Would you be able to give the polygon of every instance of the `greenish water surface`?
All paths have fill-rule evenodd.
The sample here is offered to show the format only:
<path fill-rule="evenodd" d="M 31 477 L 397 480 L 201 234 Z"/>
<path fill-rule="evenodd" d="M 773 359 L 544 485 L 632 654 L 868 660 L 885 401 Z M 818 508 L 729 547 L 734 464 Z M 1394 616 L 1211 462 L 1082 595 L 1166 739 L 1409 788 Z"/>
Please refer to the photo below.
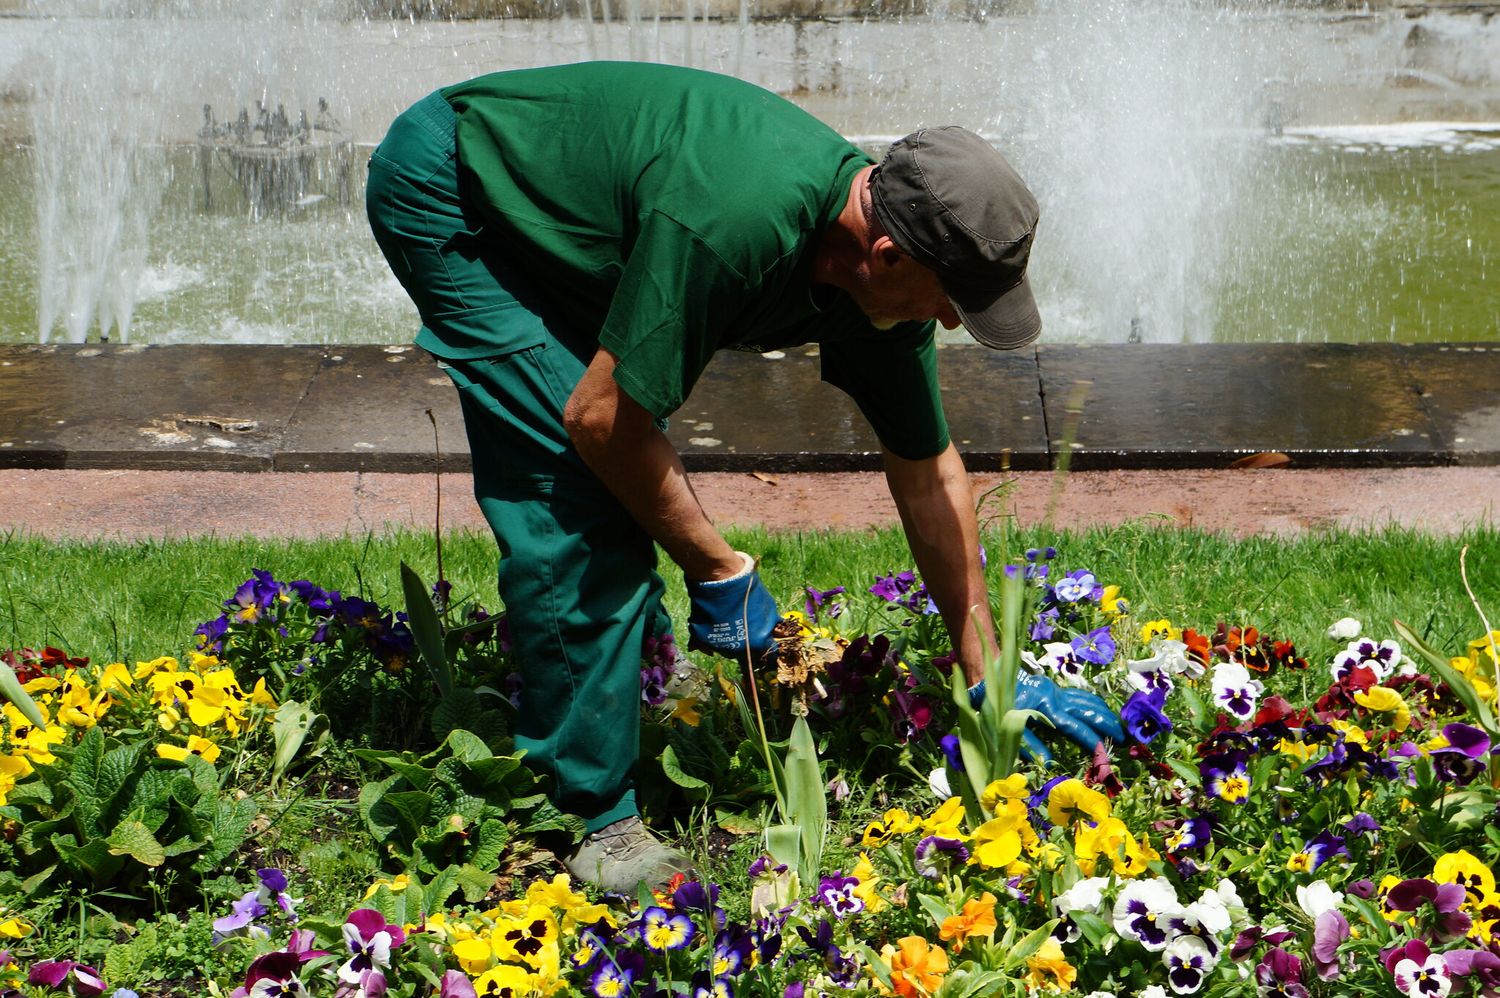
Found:
<path fill-rule="evenodd" d="M 1500 340 L 1500 283 L 1493 272 L 1500 257 L 1500 147 L 1457 153 L 1426 145 L 1402 148 L 1313 142 L 1266 146 L 1258 169 L 1221 239 L 1226 249 L 1185 339 L 1228 342 L 1412 342 Z M 251 222 L 245 200 L 226 173 L 214 175 L 214 210 L 202 210 L 202 180 L 190 148 L 164 156 L 170 169 L 157 209 L 149 214 L 149 250 L 137 293 L 129 340 L 150 343 L 397 343 L 411 340 L 416 313 L 387 269 L 369 233 L 358 191 L 349 205 L 328 198 Z M 30 156 L 24 147 L 0 152 L 0 342 L 38 342 L 38 216 Z M 1043 312 L 1071 315 L 1073 321 L 1048 323 L 1048 341 L 1122 342 L 1129 331 L 1090 323 L 1087 302 L 1072 301 L 1066 282 L 1045 289 Z M 355 174 L 362 174 L 365 151 L 359 150 Z M 68 339 L 60 327 L 52 341 Z"/>

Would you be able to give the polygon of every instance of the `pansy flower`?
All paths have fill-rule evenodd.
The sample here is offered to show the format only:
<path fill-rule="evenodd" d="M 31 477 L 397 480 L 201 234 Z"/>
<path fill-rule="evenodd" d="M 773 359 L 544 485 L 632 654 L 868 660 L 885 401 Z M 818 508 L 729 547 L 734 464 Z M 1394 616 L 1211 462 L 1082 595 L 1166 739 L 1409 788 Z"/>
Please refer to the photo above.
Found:
<path fill-rule="evenodd" d="M 502 963 L 488 970 L 475 979 L 474 988 L 477 998 L 525 998 L 536 990 L 533 975 L 523 968 L 515 965 Z"/>
<path fill-rule="evenodd" d="M 1307 840 L 1302 849 L 1292 855 L 1287 864 L 1287 869 L 1302 872 L 1313 872 L 1330 859 L 1340 855 L 1344 856 L 1348 855 L 1342 836 L 1335 835 L 1325 828 L 1311 839 Z"/>
<path fill-rule="evenodd" d="M 1331 669 L 1334 682 L 1341 682 L 1350 677 L 1356 669 L 1363 668 L 1369 669 L 1377 681 L 1382 680 L 1389 676 L 1402 660 L 1399 644 L 1392 640 L 1378 642 L 1366 637 L 1362 637 L 1350 642 L 1346 649 L 1335 656 Z"/>
<path fill-rule="evenodd" d="M 1468 906 L 1476 910 L 1493 902 L 1497 883 L 1493 872 L 1477 857 L 1465 850 L 1459 850 L 1439 856 L 1434 867 L 1433 880 L 1440 883 L 1454 883 L 1464 888 Z"/>
<path fill-rule="evenodd" d="M 1464 723 L 1454 722 L 1444 726 L 1442 730 L 1443 746 L 1433 749 L 1429 754 L 1434 770 L 1440 779 L 1464 785 L 1468 785 L 1485 770 L 1487 757 L 1491 751 L 1491 740 L 1483 730 Z"/>
<path fill-rule="evenodd" d="M 1138 743 L 1147 744 L 1158 735 L 1172 731 L 1173 727 L 1171 720 L 1164 714 L 1165 690 L 1158 689 L 1148 692 L 1138 691 L 1132 694 L 1121 709 L 1120 718 L 1126 732 Z"/>
<path fill-rule="evenodd" d="M 1394 977 L 1397 989 L 1408 998 L 1444 998 L 1452 988 L 1452 981 L 1443 955 L 1431 953 L 1426 943 L 1419 939 L 1413 939 L 1403 946 L 1384 955 L 1387 967 Z"/>
<path fill-rule="evenodd" d="M 804 589 L 806 594 L 805 607 L 806 616 L 811 620 L 816 621 L 825 603 L 828 604 L 827 616 L 830 620 L 839 617 L 845 608 L 843 602 L 832 599 L 846 593 L 846 588 L 842 586 L 837 586 L 830 589 L 821 591 L 806 585 Z"/>
<path fill-rule="evenodd" d="M 913 854 L 914 868 L 918 874 L 929 879 L 936 879 L 949 874 L 967 862 L 970 857 L 970 851 L 961 841 L 937 836 L 926 836 L 917 843 Z"/>
<path fill-rule="evenodd" d="M 351 957 L 339 968 L 338 975 L 341 981 L 364 988 L 366 983 L 366 975 L 372 972 L 379 973 L 390 965 L 390 952 L 405 943 L 406 933 L 400 926 L 388 924 L 380 913 L 372 909 L 363 908 L 352 911 L 341 929 Z"/>
<path fill-rule="evenodd" d="M 1215 703 L 1241 721 L 1249 720 L 1255 713 L 1257 700 L 1264 687 L 1260 681 L 1251 679 L 1246 667 L 1238 662 L 1226 662 L 1214 667 L 1212 686 Z"/>
<path fill-rule="evenodd" d="M 695 928 L 690 917 L 686 914 L 670 912 L 660 907 L 650 907 L 642 913 L 640 921 L 640 937 L 647 947 L 658 952 L 681 949 L 690 943 L 695 934 Z"/>
<path fill-rule="evenodd" d="M 857 877 L 844 877 L 836 870 L 832 875 L 823 877 L 820 882 L 817 894 L 818 900 L 826 905 L 839 920 L 864 910 L 864 903 L 855 895 L 855 889 L 860 885 Z"/>
<path fill-rule="evenodd" d="M 43 961 L 32 964 L 28 973 L 27 980 L 29 984 L 41 985 L 51 989 L 63 990 L 71 985 L 72 993 L 82 998 L 93 998 L 102 994 L 105 988 L 103 980 L 93 967 L 68 960 Z"/>
<path fill-rule="evenodd" d="M 1168 969 L 1168 984 L 1176 994 L 1193 994 L 1202 987 L 1206 974 L 1217 964 L 1217 958 L 1204 939 L 1194 935 L 1179 935 L 1168 943 L 1163 952 L 1163 961 Z"/>
<path fill-rule="evenodd" d="M 1137 880 L 1125 885 L 1115 903 L 1113 911 L 1113 921 L 1116 932 L 1124 938 L 1136 941 L 1149 951 L 1162 951 L 1169 941 L 1168 919 L 1182 912 L 1171 881 L 1159 877 L 1148 880 Z"/>
<path fill-rule="evenodd" d="M 1277 946 L 1267 952 L 1255 969 L 1255 973 L 1259 994 L 1264 998 L 1309 998 L 1309 992 L 1302 980 L 1302 968 L 1301 959 Z"/>
<path fill-rule="evenodd" d="M 1102 593 L 1102 589 L 1092 572 L 1080 569 L 1069 573 L 1055 584 L 1052 591 L 1059 602 L 1072 603 L 1097 599 Z"/>
<path fill-rule="evenodd" d="M 1073 639 L 1071 643 L 1074 654 L 1083 661 L 1098 665 L 1108 665 L 1113 661 L 1117 648 L 1108 625 L 1103 625 Z"/>
<path fill-rule="evenodd" d="M 992 893 L 985 891 L 979 898 L 966 900 L 960 913 L 944 919 L 940 927 L 940 937 L 944 942 L 952 941 L 954 953 L 960 951 L 970 937 L 992 938 L 998 926 L 994 911 L 997 901 Z"/>
<path fill-rule="evenodd" d="M 1043 654 L 1039 660 L 1039 664 L 1057 677 L 1060 684 L 1081 687 L 1087 686 L 1086 663 L 1076 652 L 1072 644 L 1064 642 L 1048 642 L 1043 647 Z"/>
<path fill-rule="evenodd" d="M 633 971 L 614 962 L 605 961 L 593 975 L 590 985 L 596 998 L 626 998 L 630 995 L 634 976 Z"/>
<path fill-rule="evenodd" d="M 922 936 L 908 936 L 900 939 L 895 946 L 887 944 L 881 952 L 890 967 L 892 988 L 902 998 L 916 998 L 920 994 L 930 995 L 937 990 L 949 969 L 947 954 L 941 947 L 933 947 Z"/>

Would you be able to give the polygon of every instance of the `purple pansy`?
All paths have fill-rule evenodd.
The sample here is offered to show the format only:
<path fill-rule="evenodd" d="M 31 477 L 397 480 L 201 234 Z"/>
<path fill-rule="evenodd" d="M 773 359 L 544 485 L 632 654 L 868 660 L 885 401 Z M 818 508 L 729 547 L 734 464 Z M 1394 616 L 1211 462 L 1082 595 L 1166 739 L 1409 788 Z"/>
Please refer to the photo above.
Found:
<path fill-rule="evenodd" d="M 1099 665 L 1108 665 L 1113 661 L 1117 648 L 1108 625 L 1103 625 L 1073 639 L 1071 643 L 1075 655 L 1084 661 Z"/>
<path fill-rule="evenodd" d="M 1126 732 L 1138 743 L 1148 743 L 1160 734 L 1170 732 L 1173 727 L 1171 720 L 1163 713 L 1166 693 L 1160 689 L 1147 692 L 1139 690 L 1130 696 L 1121 710 L 1120 717 Z"/>
<path fill-rule="evenodd" d="M 1464 723 L 1454 722 L 1444 726 L 1442 732 L 1448 746 L 1432 750 L 1430 756 L 1435 771 L 1440 779 L 1465 785 L 1470 783 L 1485 770 L 1486 758 L 1491 753 L 1491 740 L 1482 729 Z"/>
<path fill-rule="evenodd" d="M 362 908 L 351 912 L 341 930 L 351 957 L 339 968 L 338 976 L 341 981 L 356 986 L 373 995 L 375 987 L 384 990 L 383 972 L 390 964 L 390 952 L 404 943 L 407 936 L 401 927 L 387 923 L 382 915 L 375 910 Z M 372 975 L 380 977 L 379 981 L 374 980 Z"/>
<path fill-rule="evenodd" d="M 98 972 L 90 966 L 67 960 L 38 962 L 32 965 L 28 973 L 28 983 L 61 990 L 70 985 L 78 998 L 93 998 L 103 993 L 105 985 Z"/>
<path fill-rule="evenodd" d="M 1262 998 L 1309 998 L 1308 988 L 1302 982 L 1302 967 L 1300 959 L 1277 946 L 1269 951 L 1255 969 L 1258 991 Z"/>
<path fill-rule="evenodd" d="M 840 872 L 836 871 L 832 875 L 821 878 L 817 894 L 818 900 L 827 906 L 837 918 L 842 919 L 862 911 L 865 903 L 853 893 L 860 882 L 856 877 L 843 877 Z"/>
<path fill-rule="evenodd" d="M 1320 913 L 1315 920 L 1314 941 L 1310 951 L 1315 970 L 1321 980 L 1332 980 L 1340 975 L 1340 965 L 1337 953 L 1340 945 L 1352 935 L 1347 918 L 1335 909 L 1329 909 Z"/>
<path fill-rule="evenodd" d="M 834 600 L 833 597 L 847 593 L 844 586 L 837 586 L 827 590 L 819 590 L 809 586 L 804 586 L 806 597 L 804 606 L 806 615 L 810 620 L 818 620 L 824 604 L 828 602 L 827 619 L 835 619 L 841 615 L 845 608 L 843 602 Z"/>
<path fill-rule="evenodd" d="M 970 852 L 960 840 L 930 835 L 920 840 L 915 847 L 913 856 L 915 872 L 929 879 L 937 879 L 953 871 L 967 862 Z"/>

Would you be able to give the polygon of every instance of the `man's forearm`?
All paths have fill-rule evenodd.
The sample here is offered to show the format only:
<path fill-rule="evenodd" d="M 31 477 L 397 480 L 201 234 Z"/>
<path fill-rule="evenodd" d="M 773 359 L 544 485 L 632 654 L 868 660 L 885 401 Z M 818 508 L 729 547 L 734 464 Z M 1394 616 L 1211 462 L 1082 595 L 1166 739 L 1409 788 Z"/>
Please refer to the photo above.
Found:
<path fill-rule="evenodd" d="M 962 460 L 952 444 L 944 453 L 924 461 L 907 461 L 887 452 L 885 456 L 886 475 L 912 551 L 928 591 L 944 618 L 967 679 L 971 685 L 983 677 L 983 649 L 997 650 L 990 607 L 979 556 L 979 538 L 972 490 Z"/>
<path fill-rule="evenodd" d="M 601 348 L 571 397 L 565 415 L 566 428 L 581 458 L 639 524 L 660 545 L 688 578 L 706 581 L 724 578 L 740 570 L 742 562 L 708 519 L 692 489 L 678 454 L 649 414 L 625 394 L 613 380 L 614 357 Z"/>

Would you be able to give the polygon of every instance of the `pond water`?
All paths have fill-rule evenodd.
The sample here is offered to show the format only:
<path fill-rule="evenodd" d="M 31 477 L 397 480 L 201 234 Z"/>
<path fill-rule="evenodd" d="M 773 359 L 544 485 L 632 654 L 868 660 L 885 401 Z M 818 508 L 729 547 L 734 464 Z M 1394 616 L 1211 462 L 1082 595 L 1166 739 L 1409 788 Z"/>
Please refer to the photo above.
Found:
<path fill-rule="evenodd" d="M 0 34 L 0 82 L 15 99 L 0 108 L 0 305 L 0 343 L 120 338 L 149 343 L 395 343 L 411 338 L 416 315 L 371 240 L 361 206 L 363 160 L 393 114 L 433 87 L 490 69 L 601 57 L 658 59 L 734 73 L 787 95 L 873 151 L 919 124 L 959 121 L 995 139 L 1036 189 L 1044 211 L 1031 271 L 1051 342 L 1443 341 L 1500 339 L 1500 79 L 1500 25 L 1479 17 L 1340 17 L 1302 10 L 1206 11 L 1190 2 L 1043 1 L 1029 18 L 910 19 L 904 23 L 696 22 L 633 22 L 306 23 L 285 15 L 247 27 L 231 0 L 219 0 L 216 19 L 14 18 Z M 216 103 L 216 121 L 257 100 L 286 104 L 291 118 L 326 94 L 352 148 L 352 190 L 338 198 L 333 160 L 320 155 L 305 190 L 281 207 L 257 213 L 221 154 L 204 161 L 194 143 L 205 102 Z M 109 68 L 64 74 L 59 65 Z M 252 38 L 210 47 L 205 39 Z"/>

